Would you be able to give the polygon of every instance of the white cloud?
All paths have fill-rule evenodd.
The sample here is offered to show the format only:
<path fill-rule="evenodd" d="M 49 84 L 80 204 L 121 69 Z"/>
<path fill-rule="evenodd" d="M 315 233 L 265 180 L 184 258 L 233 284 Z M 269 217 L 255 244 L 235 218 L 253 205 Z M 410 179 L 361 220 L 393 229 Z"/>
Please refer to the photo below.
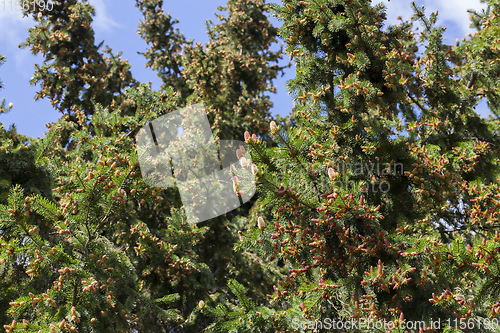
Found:
<path fill-rule="evenodd" d="M 438 11 L 438 19 L 437 24 L 454 29 L 451 33 L 457 38 L 462 39 L 468 33 L 473 31 L 469 27 L 470 23 L 468 9 L 474 9 L 478 11 L 486 6 L 478 0 L 457 0 L 453 1 L 445 0 L 419 0 L 414 2 L 419 6 L 425 5 L 425 12 L 427 16 L 436 11 Z M 398 23 L 397 17 L 400 16 L 405 20 L 410 18 L 413 14 L 411 7 L 411 0 L 400 0 L 394 1 L 382 0 L 381 2 L 387 7 L 387 24 L 393 25 Z M 454 41 L 448 41 L 448 43 L 452 43 Z"/>
<path fill-rule="evenodd" d="M 88 1 L 95 9 L 95 14 L 93 25 L 93 29 L 99 29 L 103 31 L 108 31 L 113 28 L 117 28 L 122 26 L 110 17 L 105 4 L 103 0 L 90 0 Z"/>
<path fill-rule="evenodd" d="M 5 0 L 5 4 L 2 0 L 0 3 L 0 31 L 2 32 L 0 35 L 0 45 L 4 46 L 0 52 L 6 55 L 9 64 L 14 64 L 19 69 L 26 70 L 26 63 L 30 62 L 31 53 L 29 48 L 22 49 L 18 49 L 18 45 L 24 42 L 28 36 L 27 30 L 35 24 L 34 18 L 28 17 L 23 17 L 21 10 L 16 10 L 15 1 L 11 1 L 13 5 L 9 4 L 9 0 Z"/>
<path fill-rule="evenodd" d="M 8 4 L 9 0 L 0 0 L 0 31 L 3 31 L 0 35 L 0 41 L 16 45 L 24 41 L 27 36 L 27 29 L 34 25 L 34 20 L 30 17 L 23 17 L 21 11 L 16 9 L 12 2 L 12 6 Z"/>

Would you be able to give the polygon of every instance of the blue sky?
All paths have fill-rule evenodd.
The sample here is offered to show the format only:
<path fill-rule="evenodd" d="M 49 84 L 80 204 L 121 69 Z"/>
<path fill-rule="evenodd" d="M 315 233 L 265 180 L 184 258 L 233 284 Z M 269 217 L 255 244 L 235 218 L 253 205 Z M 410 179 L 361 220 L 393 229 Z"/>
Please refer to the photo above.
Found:
<path fill-rule="evenodd" d="M 0 100 L 5 97 L 7 104 L 12 102 L 14 106 L 9 113 L 0 114 L 0 121 L 6 128 L 15 123 L 19 133 L 35 137 L 44 136 L 46 129 L 45 124 L 56 121 L 61 114 L 54 110 L 47 99 L 34 101 L 34 96 L 40 87 L 29 85 L 34 69 L 34 63 L 43 63 L 43 57 L 32 55 L 28 48 L 20 50 L 17 46 L 28 37 L 27 31 L 35 22 L 30 18 L 23 18 L 21 13 L 9 4 L 16 0 L 0 0 L 0 54 L 7 56 L 7 61 L 0 69 L 0 77 L 6 87 L 0 91 Z M 137 80 L 144 83 L 151 81 L 154 89 L 159 89 L 161 82 L 155 72 L 145 67 L 146 60 L 138 53 L 147 50 L 147 45 L 136 32 L 139 22 L 142 17 L 133 0 L 88 0 L 97 9 L 93 24 L 97 44 L 102 40 L 116 52 L 123 51 L 122 58 L 127 59 L 132 66 L 131 71 Z M 202 43 L 209 41 L 204 24 L 207 19 L 217 22 L 214 13 L 217 7 L 225 4 L 225 0 L 189 0 L 177 1 L 165 0 L 163 9 L 181 22 L 177 26 L 186 37 Z M 479 9 L 485 6 L 478 0 L 439 0 L 429 1 L 414 1 L 419 5 L 425 5 L 427 14 L 439 10 L 438 24 L 446 26 L 447 30 L 444 35 L 448 44 L 454 43 L 456 38 L 462 39 L 470 31 L 467 9 Z M 288 115 L 293 107 L 293 102 L 285 87 L 286 81 L 294 77 L 294 67 L 286 70 L 285 77 L 276 79 L 277 93 L 271 95 L 274 105 L 272 114 Z M 390 1 L 383 0 L 387 7 L 388 24 L 395 24 L 397 15 L 408 19 L 412 14 L 409 0 Z M 477 110 L 484 118 L 488 115 L 488 108 L 483 100 Z M 283 64 L 288 64 L 289 59 L 286 55 Z M 279 27 L 279 22 L 271 18 L 273 23 Z"/>

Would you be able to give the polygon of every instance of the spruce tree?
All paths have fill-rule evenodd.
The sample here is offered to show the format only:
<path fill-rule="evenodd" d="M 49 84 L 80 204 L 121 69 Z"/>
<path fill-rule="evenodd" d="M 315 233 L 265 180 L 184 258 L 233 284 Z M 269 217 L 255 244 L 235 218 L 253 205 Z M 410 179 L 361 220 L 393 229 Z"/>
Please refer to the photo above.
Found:
<path fill-rule="evenodd" d="M 27 136 L 18 134 L 15 126 L 13 124 L 7 131 L 2 123 L 0 126 L 0 204 L 6 205 L 11 187 L 18 186 L 23 189 L 26 193 L 37 194 L 48 198 L 52 198 L 52 180 L 47 170 L 36 164 L 36 151 L 29 141 Z M 23 265 L 18 262 L 12 263 L 12 268 L 8 270 L 4 267 L 5 261 L 0 259 L 2 266 L 0 270 L 0 275 L 1 279 L 0 288 L 2 296 L 0 300 L 0 323 L 6 323 L 6 313 L 9 306 L 9 301 L 19 296 L 17 284 L 23 273 Z M 5 226 L 0 229 L 0 239 L 9 241 L 11 240 L 14 229 L 8 226 Z M 0 106 L 3 113 L 12 110 L 12 104 L 5 108 L 5 100 L 3 100 Z M 0 59 L 0 64 L 4 64 L 5 58 L 3 55 Z M 3 83 L 0 83 L 0 88 L 3 88 Z"/>
<path fill-rule="evenodd" d="M 346 331 L 333 323 L 359 323 L 350 331 L 391 331 L 497 332 L 499 282 L 498 150 L 498 5 L 490 0 L 484 12 L 472 12 L 472 23 L 478 33 L 451 46 L 442 42 L 444 27 L 436 26 L 437 12 L 427 16 L 423 8 L 413 5 L 414 16 L 394 26 L 384 27 L 384 7 L 360 0 L 284 0 L 282 5 L 274 5 L 274 13 L 284 22 L 279 35 L 287 41 L 287 51 L 298 70 L 289 85 L 296 102 L 289 126 L 268 116 L 271 81 L 283 69 L 273 64 L 280 54 L 268 51 L 276 33 L 265 17 L 267 6 L 261 1 L 229 0 L 220 24 L 208 24 L 210 43 L 195 46 L 173 28 L 175 21 L 163 12 L 161 0 L 136 1 L 145 18 L 139 32 L 151 46 L 144 54 L 150 67 L 157 70 L 164 83 L 160 92 L 133 80 L 127 64 L 114 56 L 99 56 L 91 26 L 93 8 L 84 2 L 56 2 L 53 12 L 28 13 L 38 20 L 26 44 L 47 57 L 46 67 L 38 67 L 35 81 L 43 83 L 39 96 L 49 98 L 64 115 L 50 127 L 45 138 L 34 140 L 3 129 L 0 165 L 3 198 L 0 204 L 0 311 L 0 323 L 7 332 L 77 332 L 189 332 L 210 331 L 255 332 Z M 209 221 L 192 225 L 186 223 L 178 190 L 148 186 L 141 174 L 137 158 L 146 152 L 137 144 L 136 133 L 150 121 L 197 101 L 205 104 L 217 139 L 242 139 L 248 143 L 259 193 L 258 200 Z M 485 97 L 495 118 L 484 120 L 473 109 Z M 424 30 L 417 34 L 413 23 L 420 22 Z M 95 84 L 99 79 L 110 84 L 106 87 Z M 431 327 L 439 319 L 441 328 Z M 97 81 L 87 80 L 96 73 Z"/>
<path fill-rule="evenodd" d="M 351 320 L 377 323 L 390 322 L 394 325 L 424 323 L 422 329 L 431 328 L 431 320 L 441 319 L 441 329 L 458 332 L 464 322 L 470 331 L 497 331 L 498 327 L 485 327 L 485 321 L 497 317 L 498 304 L 493 295 L 498 291 L 497 243 L 498 234 L 495 216 L 498 170 L 498 120 L 483 120 L 473 111 L 480 98 L 490 93 L 489 105 L 495 107 L 498 71 L 495 28 L 497 5 L 490 1 L 488 11 L 473 19 L 482 30 L 461 45 L 445 45 L 442 40 L 443 27 L 436 26 L 437 13 L 426 16 L 423 8 L 413 5 L 414 15 L 410 20 L 383 29 L 385 15 L 383 5 L 372 6 L 368 1 L 302 1 L 288 0 L 274 10 L 283 23 L 280 35 L 287 40 L 287 53 L 296 61 L 297 73 L 290 85 L 297 102 L 292 117 L 298 125 L 287 131 L 271 122 L 271 135 L 279 147 L 270 148 L 254 134 L 246 133 L 262 198 L 256 203 L 267 207 L 274 215 L 273 220 L 257 217 L 252 231 L 244 235 L 240 248 L 251 249 L 266 261 L 282 260 L 288 270 L 287 276 L 275 285 L 267 306 L 258 310 L 241 296 L 243 288 L 233 289 L 241 302 L 232 306 L 206 309 L 217 319 L 212 329 L 232 331 L 263 331 L 272 322 L 273 330 L 279 332 L 317 328 L 323 332 L 326 318 L 344 323 Z M 422 23 L 424 30 L 418 35 L 412 26 L 415 21 Z M 232 320 L 236 313 L 242 320 Z"/>
<path fill-rule="evenodd" d="M 281 51 L 270 51 L 270 47 L 276 40 L 276 30 L 265 15 L 267 7 L 263 1 L 232 0 L 228 2 L 226 6 L 217 8 L 221 12 L 216 16 L 222 23 L 214 25 L 210 20 L 207 24 L 208 34 L 211 40 L 204 46 L 199 44 L 187 47 L 184 59 L 185 75 L 196 94 L 207 106 L 209 114 L 209 119 L 213 119 L 214 125 L 219 131 L 219 137 L 223 139 L 234 139 L 243 140 L 242 133 L 246 130 L 251 130 L 263 136 L 268 132 L 268 121 L 272 104 L 266 93 L 275 92 L 276 88 L 272 85 L 272 81 L 285 68 L 278 65 L 278 61 L 282 56 Z M 227 18 L 222 14 L 227 11 Z"/>
<path fill-rule="evenodd" d="M 30 84 L 41 84 L 42 89 L 37 93 L 35 99 L 48 97 L 51 102 L 52 106 L 61 112 L 70 115 L 76 110 L 81 110 L 87 115 L 93 114 L 93 102 L 108 105 L 113 101 L 120 101 L 126 88 L 135 86 L 136 82 L 132 77 L 129 64 L 120 58 L 120 54 L 115 55 L 109 47 L 100 50 L 104 42 L 96 44 L 92 24 L 94 9 L 88 2 L 72 1 L 52 1 L 53 6 L 50 10 L 40 6 L 23 6 L 23 15 L 33 17 L 38 24 L 34 27 L 29 29 L 29 37 L 20 47 L 29 47 L 34 55 L 41 54 L 47 61 L 41 66 L 37 65 Z"/>
<path fill-rule="evenodd" d="M 23 328 L 29 331 L 81 331 L 198 332 L 200 327 L 207 327 L 211 319 L 201 312 L 199 304 L 214 304 L 225 299 L 227 278 L 232 276 L 246 281 L 245 286 L 256 286 L 253 300 L 261 302 L 271 287 L 265 278 L 264 268 L 250 264 L 243 255 L 232 256 L 232 248 L 240 232 L 246 228 L 244 215 L 250 205 L 203 225 L 188 225 L 179 209 L 182 204 L 176 189 L 151 188 L 143 181 L 137 160 L 136 134 L 146 123 L 187 104 L 186 95 L 194 94 L 192 100 L 203 94 L 183 85 L 182 77 L 168 79 L 167 67 L 176 63 L 166 61 L 165 67 L 157 67 L 166 82 L 161 92 L 154 92 L 146 85 L 140 85 L 132 78 L 127 63 L 110 54 L 111 61 L 99 53 L 93 39 L 92 21 L 93 9 L 88 3 L 75 2 L 55 3 L 54 10 L 31 13 L 38 23 L 31 31 L 26 45 L 46 56 L 46 64 L 37 70 L 33 83 L 42 82 L 39 98 L 48 97 L 63 114 L 59 121 L 50 125 L 46 137 L 40 140 L 30 140 L 37 167 L 50 174 L 55 181 L 50 198 L 17 187 L 11 188 L 7 202 L 0 209 L 2 213 L 0 229 L 9 231 L 9 237 L 0 238 L 3 276 L 9 276 L 10 286 L 17 278 L 17 291 L 1 289 L 9 306 L 1 323 L 7 331 Z M 259 58 L 256 66 L 271 73 L 262 79 L 254 77 L 261 84 L 249 94 L 243 94 L 250 104 L 253 98 L 269 101 L 261 94 L 278 71 L 277 67 L 268 68 L 267 61 L 274 61 L 278 55 L 265 53 L 274 37 L 273 26 L 265 25 L 271 35 L 259 49 L 247 58 L 252 63 L 252 56 Z M 137 2 L 139 8 L 145 13 L 146 21 L 141 27 L 143 37 L 155 45 L 157 30 L 151 26 L 160 10 L 151 11 L 162 2 Z M 261 21 L 265 19 L 263 6 L 255 6 L 252 14 Z M 259 111 L 259 118 L 267 115 L 270 104 L 265 102 Z M 222 115 L 228 120 L 235 116 L 227 107 Z M 169 52 L 168 41 L 162 39 L 159 43 Z M 96 85 L 93 77 L 109 85 Z M 231 126 L 224 125 L 224 132 L 231 131 Z M 234 75 L 225 80 L 239 80 Z M 245 121 L 252 124 L 253 120 L 246 117 Z M 81 10 L 82 16 L 72 15 Z M 213 239 L 221 244 L 215 247 Z"/>
<path fill-rule="evenodd" d="M 145 20 L 140 22 L 138 32 L 147 44 L 150 44 L 150 48 L 145 52 L 140 53 L 148 60 L 146 66 L 156 71 L 163 82 L 162 89 L 169 87 L 173 87 L 180 92 L 184 100 L 194 92 L 187 84 L 187 80 L 183 72 L 183 62 L 181 56 L 181 52 L 192 41 L 186 41 L 185 37 L 178 29 L 174 29 L 174 25 L 180 21 L 172 19 L 170 14 L 164 14 L 163 4 L 163 0 L 136 0 L 136 6 L 141 10 Z"/>
<path fill-rule="evenodd" d="M 261 136 L 266 137 L 268 130 L 269 109 L 272 105 L 266 93 L 275 92 L 271 82 L 284 68 L 276 64 L 282 53 L 269 50 L 276 38 L 276 31 L 265 15 L 267 8 L 263 1 L 229 1 L 226 7 L 220 7 L 218 16 L 219 24 L 207 23 L 207 30 L 210 40 L 206 45 L 194 44 L 172 27 L 177 22 L 168 14 L 164 14 L 163 1 L 155 1 L 136 2 L 145 16 L 140 28 L 141 35 L 151 47 L 144 54 L 148 60 L 148 66 L 156 70 L 166 86 L 174 86 L 180 94 L 179 106 L 203 102 L 206 108 L 215 139 L 232 139 L 243 140 L 243 131 L 247 129 L 258 132 Z M 210 228 L 198 247 L 201 259 L 208 264 L 214 275 L 218 301 L 229 293 L 226 283 L 228 279 L 238 277 L 245 286 L 254 288 L 247 293 L 253 300 L 261 302 L 271 287 L 265 276 L 264 271 L 269 271 L 258 263 L 243 256 L 234 256 L 233 245 L 239 238 L 238 233 L 249 228 L 245 217 L 254 203 L 250 202 L 236 210 L 225 215 L 202 223 Z"/>

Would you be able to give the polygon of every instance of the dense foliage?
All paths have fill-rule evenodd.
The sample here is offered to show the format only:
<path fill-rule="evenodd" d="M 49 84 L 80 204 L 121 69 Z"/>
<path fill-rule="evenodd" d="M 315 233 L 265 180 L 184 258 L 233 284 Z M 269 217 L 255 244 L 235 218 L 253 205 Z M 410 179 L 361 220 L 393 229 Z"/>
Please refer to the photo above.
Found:
<path fill-rule="evenodd" d="M 219 8 L 219 24 L 206 24 L 210 40 L 206 45 L 194 44 L 173 27 L 177 22 L 163 12 L 161 0 L 135 1 L 144 18 L 138 31 L 150 47 L 143 54 L 164 83 L 159 92 L 134 80 L 128 64 L 108 48 L 103 53 L 95 43 L 92 22 L 93 8 L 86 1 L 56 1 L 53 11 L 24 12 L 38 21 L 24 45 L 47 59 L 42 67 L 37 65 L 32 83 L 42 83 L 36 98 L 48 98 L 63 115 L 40 140 L 18 135 L 15 129 L 0 129 L 0 321 L 6 332 L 231 332 L 374 331 L 497 332 L 500 309 L 499 161 L 499 130 L 500 6 L 495 0 L 487 0 L 488 10 L 470 15 L 476 34 L 453 45 L 443 44 L 443 28 L 436 25 L 437 12 L 426 16 L 424 9 L 413 4 L 414 16 L 394 26 L 385 27 L 385 7 L 361 0 L 287 0 L 269 7 L 260 0 L 229 0 L 226 7 Z M 184 106 L 203 101 L 216 139 L 241 139 L 248 143 L 258 192 L 254 199 L 233 211 L 196 225 L 187 224 L 178 190 L 148 186 L 142 178 L 136 146 L 136 133 L 148 122 Z M 278 33 L 286 41 L 286 51 L 296 65 L 296 76 L 288 84 L 296 103 L 290 119 L 273 119 L 269 114 L 272 80 L 285 69 L 277 63 L 283 54 L 270 50 Z M 494 117 L 484 120 L 473 110 L 484 97 Z M 279 31 L 270 24 L 265 14 L 270 11 L 284 23 Z M 424 30 L 417 34 L 414 24 L 419 23 Z"/>

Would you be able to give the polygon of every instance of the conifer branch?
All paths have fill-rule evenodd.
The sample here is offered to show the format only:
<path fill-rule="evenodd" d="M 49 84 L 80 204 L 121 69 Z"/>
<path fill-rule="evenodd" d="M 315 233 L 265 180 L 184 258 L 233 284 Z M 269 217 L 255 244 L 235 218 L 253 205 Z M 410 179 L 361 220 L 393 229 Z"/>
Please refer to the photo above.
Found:
<path fill-rule="evenodd" d="M 301 171 L 302 170 L 307 174 L 311 181 L 315 189 L 318 196 L 318 200 L 321 202 L 320 192 L 316 185 L 315 179 L 312 176 L 306 169 L 299 159 L 298 158 L 296 154 L 294 154 L 294 149 L 290 147 L 290 146 L 288 143 L 278 131 L 278 135 L 285 144 L 289 150 L 292 156 L 297 162 L 301 167 Z"/>
<path fill-rule="evenodd" d="M 113 201 L 112 201 L 110 205 L 106 214 L 105 215 L 101 220 L 94 230 L 93 233 L 96 234 L 98 229 L 104 224 L 111 214 L 112 213 L 112 209 L 115 204 Z M 120 186 L 117 191 L 120 192 L 125 181 L 132 171 L 130 168 L 127 174 L 124 178 L 121 185 Z"/>
<path fill-rule="evenodd" d="M 306 203 L 305 203 L 299 199 L 294 194 L 291 198 L 302 205 L 303 205 L 311 209 L 311 210 L 315 210 L 316 209 L 312 207 Z M 266 177 L 260 176 L 259 179 L 263 179 L 264 180 L 268 183 L 275 187 L 278 191 L 279 189 L 279 187 L 265 178 Z"/>
<path fill-rule="evenodd" d="M 20 226 L 24 232 L 26 236 L 32 240 L 37 246 L 41 248 L 41 246 L 32 236 L 26 229 L 22 223 L 22 220 L 18 219 L 16 215 L 16 221 Z"/>
<path fill-rule="evenodd" d="M 470 78 L 467 84 L 467 89 L 471 89 L 474 84 L 475 84 L 477 77 L 476 73 L 472 73 Z"/>
<path fill-rule="evenodd" d="M 76 279 L 75 278 L 73 285 L 72 301 L 71 303 L 72 307 L 75 307 L 76 305 L 77 294 L 78 288 L 78 284 Z"/>
<path fill-rule="evenodd" d="M 428 110 L 424 107 L 421 104 L 416 98 L 415 100 L 415 97 L 409 94 L 408 93 L 408 97 L 410 97 L 410 98 L 414 104 L 416 104 L 419 108 L 424 114 L 428 114 Z"/>
<path fill-rule="evenodd" d="M 76 175 L 78 179 L 83 187 L 84 191 L 88 190 L 87 189 L 85 184 L 84 181 L 83 181 L 77 171 Z"/>
<path fill-rule="evenodd" d="M 362 37 L 362 34 L 360 28 L 360 24 L 358 20 L 356 15 L 354 15 L 354 13 L 349 1 L 345 1 L 345 4 L 346 6 L 349 10 L 354 21 L 354 25 L 357 31 L 359 37 L 358 38 L 360 39 L 365 50 L 366 51 L 370 50 L 370 49 L 365 41 Z"/>
<path fill-rule="evenodd" d="M 252 141 L 248 143 L 260 157 L 269 167 L 272 171 L 277 172 L 278 172 L 278 170 L 270 160 L 267 156 L 262 155 L 262 153 L 253 145 L 253 141 Z"/>

